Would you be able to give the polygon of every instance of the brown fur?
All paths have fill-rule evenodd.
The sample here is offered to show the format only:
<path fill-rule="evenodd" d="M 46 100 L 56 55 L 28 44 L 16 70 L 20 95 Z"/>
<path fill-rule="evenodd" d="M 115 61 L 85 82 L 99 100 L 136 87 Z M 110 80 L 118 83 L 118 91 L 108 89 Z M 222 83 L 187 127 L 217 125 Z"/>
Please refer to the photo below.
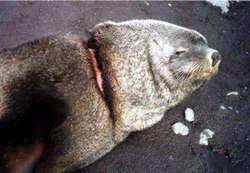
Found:
<path fill-rule="evenodd" d="M 11 172 L 18 172 L 32 160 L 37 159 L 44 147 L 44 151 L 39 162 L 37 172 L 61 172 L 69 169 L 81 167 L 94 161 L 96 157 L 100 157 L 105 153 L 101 150 L 109 150 L 113 147 L 112 134 L 112 122 L 109 116 L 109 111 L 96 82 L 95 74 L 91 63 L 90 54 L 78 37 L 69 34 L 53 36 L 22 45 L 16 48 L 4 50 L 0 52 L 0 91 L 1 98 L 0 103 L 1 110 L 0 119 L 1 138 L 0 149 L 2 162 L 0 168 L 6 168 Z M 37 133 L 35 129 L 40 129 L 42 132 Z"/>

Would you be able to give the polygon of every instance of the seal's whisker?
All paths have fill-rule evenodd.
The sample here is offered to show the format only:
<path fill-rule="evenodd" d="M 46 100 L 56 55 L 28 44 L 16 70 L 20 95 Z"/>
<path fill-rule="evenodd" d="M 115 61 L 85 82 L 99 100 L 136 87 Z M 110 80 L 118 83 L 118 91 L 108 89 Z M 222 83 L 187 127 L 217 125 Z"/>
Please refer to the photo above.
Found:
<path fill-rule="evenodd" d="M 190 72 L 192 76 L 197 74 L 202 71 L 202 67 L 200 63 L 194 63 L 194 64 Z"/>
<path fill-rule="evenodd" d="M 188 71 L 187 74 L 183 74 L 183 72 L 181 73 L 182 75 L 181 74 L 182 78 L 180 78 L 184 81 L 185 81 L 189 80 L 192 76 L 197 75 L 201 70 L 202 72 L 202 67 L 200 63 L 196 62 L 197 63 L 194 63 L 188 67 Z"/>
<path fill-rule="evenodd" d="M 194 64 L 193 63 L 193 67 L 191 64 L 188 68 L 188 73 L 187 74 L 189 75 L 186 75 L 184 80 L 186 81 L 186 80 L 190 79 L 193 75 L 193 73 L 197 67 L 196 66 L 198 65 Z"/>
<path fill-rule="evenodd" d="M 184 75 L 184 72 L 181 71 L 177 72 L 179 71 L 176 72 L 177 78 L 178 81 L 182 81 L 184 78 L 183 79 Z"/>

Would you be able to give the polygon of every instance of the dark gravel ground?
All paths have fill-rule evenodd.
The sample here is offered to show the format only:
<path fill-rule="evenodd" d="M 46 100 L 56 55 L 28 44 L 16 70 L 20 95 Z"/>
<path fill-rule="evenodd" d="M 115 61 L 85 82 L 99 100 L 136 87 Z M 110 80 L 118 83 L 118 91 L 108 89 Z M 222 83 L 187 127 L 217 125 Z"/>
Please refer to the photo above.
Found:
<path fill-rule="evenodd" d="M 0 48 L 12 47 L 37 38 L 59 32 L 70 32 L 80 34 L 84 40 L 88 39 L 85 31 L 95 24 L 107 20 L 121 21 L 129 19 L 159 19 L 194 29 L 202 33 L 208 40 L 210 46 L 219 50 L 223 56 L 222 62 L 218 75 L 209 81 L 207 85 L 195 93 L 181 104 L 167 112 L 165 118 L 159 123 L 150 129 L 132 134 L 121 144 L 103 158 L 79 172 L 141 172 L 196 173 L 245 173 L 250 172 L 250 42 L 250 2 L 233 3 L 229 13 L 222 15 L 219 8 L 214 7 L 205 2 L 171 2 L 172 6 L 168 7 L 168 2 L 152 2 L 148 5 L 144 2 L 0 2 Z M 185 137 L 174 135 L 170 126 L 177 121 L 183 121 L 191 130 L 190 135 Z M 215 136 L 210 142 L 211 146 L 205 147 L 198 144 L 200 133 L 205 127 L 215 131 Z M 184 122 L 183 113 L 186 107 L 194 108 L 196 120 L 193 124 Z M 225 96 L 229 91 L 238 91 L 240 96 Z M 233 110 L 219 110 L 220 105 L 231 106 Z"/>

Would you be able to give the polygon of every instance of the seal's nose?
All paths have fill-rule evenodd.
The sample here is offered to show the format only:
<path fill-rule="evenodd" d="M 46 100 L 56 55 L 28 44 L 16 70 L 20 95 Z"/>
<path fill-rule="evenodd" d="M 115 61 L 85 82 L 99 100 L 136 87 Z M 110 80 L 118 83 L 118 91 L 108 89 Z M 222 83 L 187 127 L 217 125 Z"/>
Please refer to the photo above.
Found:
<path fill-rule="evenodd" d="M 219 61 L 221 60 L 221 56 L 218 52 L 214 52 L 211 57 L 212 59 L 212 67 L 214 67 L 218 62 Z"/>

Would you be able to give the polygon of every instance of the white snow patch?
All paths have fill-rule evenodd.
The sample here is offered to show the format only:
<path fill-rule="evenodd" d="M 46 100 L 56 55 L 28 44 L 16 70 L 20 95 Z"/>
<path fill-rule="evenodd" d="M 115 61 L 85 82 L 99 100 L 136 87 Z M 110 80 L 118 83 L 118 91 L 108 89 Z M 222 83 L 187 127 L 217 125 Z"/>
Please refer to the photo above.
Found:
<path fill-rule="evenodd" d="M 185 113 L 185 120 L 189 122 L 193 122 L 194 120 L 194 111 L 190 108 L 186 108 Z"/>
<path fill-rule="evenodd" d="M 202 145 L 208 145 L 208 139 L 212 138 L 214 136 L 214 132 L 209 129 L 205 129 L 201 132 L 200 137 L 199 144 Z"/>
<path fill-rule="evenodd" d="M 227 95 L 225 96 L 236 95 L 236 96 L 240 94 L 236 91 L 234 91 L 227 93 Z"/>
<path fill-rule="evenodd" d="M 222 13 L 227 13 L 229 10 L 230 2 L 229 4 L 230 0 L 204 0 L 210 3 L 214 6 L 222 8 L 221 9 Z"/>
<path fill-rule="evenodd" d="M 180 122 L 176 122 L 176 123 L 172 125 L 172 130 L 173 130 L 175 134 L 179 134 L 185 136 L 189 134 L 189 128 L 187 126 Z"/>

